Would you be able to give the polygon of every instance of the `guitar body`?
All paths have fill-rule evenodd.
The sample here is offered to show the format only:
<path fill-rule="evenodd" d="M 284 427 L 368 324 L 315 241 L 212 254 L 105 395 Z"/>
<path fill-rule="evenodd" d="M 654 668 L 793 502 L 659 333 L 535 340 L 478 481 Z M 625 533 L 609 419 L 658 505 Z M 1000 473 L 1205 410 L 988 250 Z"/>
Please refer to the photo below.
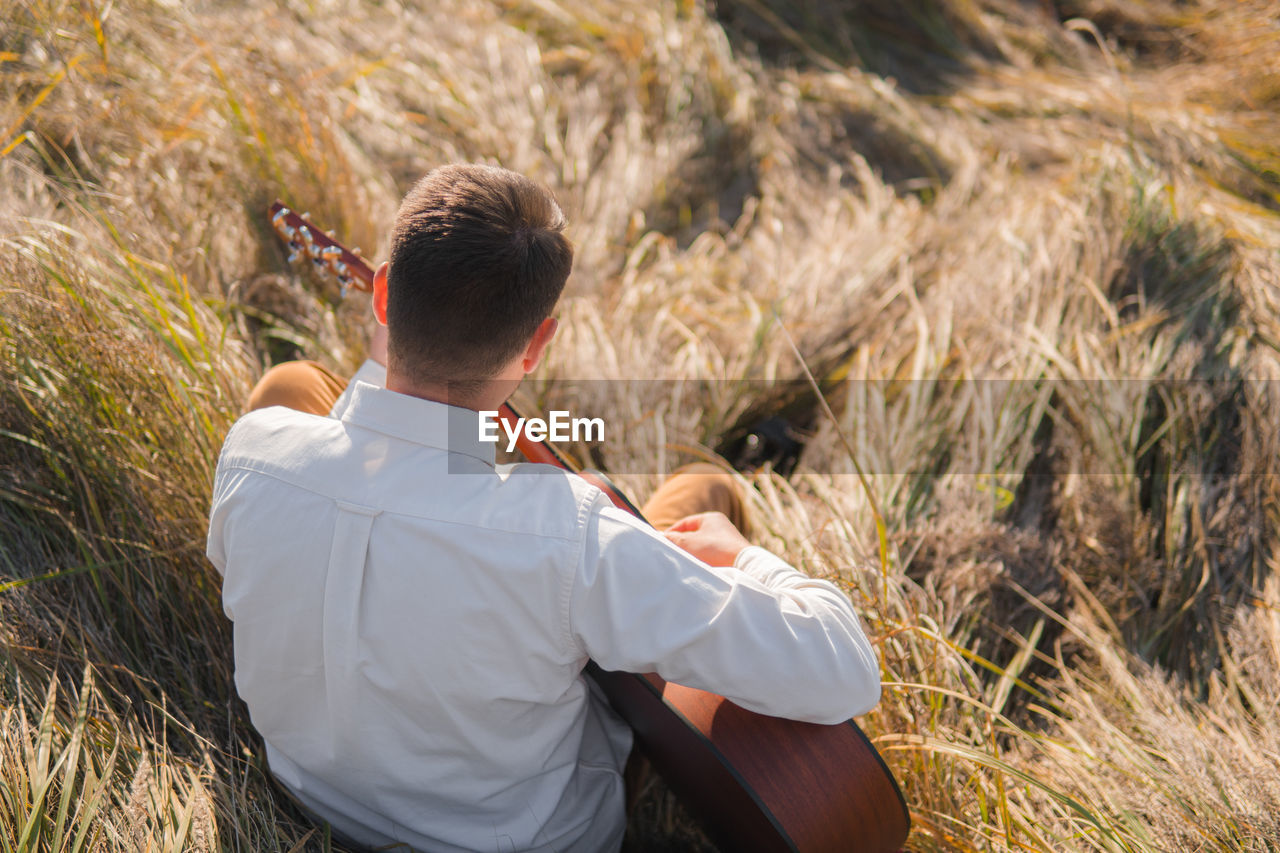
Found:
<path fill-rule="evenodd" d="M 633 730 L 640 748 L 726 853 L 882 853 L 898 850 L 910 830 L 909 812 L 896 781 L 874 747 L 852 720 L 830 727 L 755 714 L 716 694 L 666 682 L 658 676 L 604 671 L 591 662 L 587 671 Z M 310 261 L 316 271 L 332 276 L 343 288 L 372 289 L 373 270 L 362 257 L 277 201 L 270 210 L 272 226 L 291 249 L 291 259 Z M 550 443 L 531 442 L 521 433 L 516 445 L 530 461 L 576 470 Z M 600 472 L 580 472 L 621 508 L 643 518 L 639 510 Z M 519 417 L 506 403 L 498 412 L 512 430 Z"/>
<path fill-rule="evenodd" d="M 664 681 L 659 676 L 604 671 L 592 663 L 587 670 L 632 729 L 645 755 L 725 853 L 881 853 L 898 850 L 909 834 L 909 813 L 896 781 L 871 743 L 852 720 L 831 727 L 759 715 L 717 695 Z"/>

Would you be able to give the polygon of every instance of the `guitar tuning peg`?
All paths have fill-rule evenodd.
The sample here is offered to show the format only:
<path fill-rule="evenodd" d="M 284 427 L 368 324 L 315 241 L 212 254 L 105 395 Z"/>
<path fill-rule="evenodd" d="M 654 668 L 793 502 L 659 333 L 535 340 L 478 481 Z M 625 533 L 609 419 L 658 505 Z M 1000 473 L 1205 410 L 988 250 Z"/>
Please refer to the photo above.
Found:
<path fill-rule="evenodd" d="M 336 239 L 336 230 L 329 230 L 324 233 L 331 239 Z"/>
<path fill-rule="evenodd" d="M 361 252 L 362 250 L 358 247 L 354 247 L 351 251 L 353 255 L 357 256 L 361 256 Z"/>
<path fill-rule="evenodd" d="M 272 224 L 278 233 L 288 239 L 292 239 L 296 233 L 296 228 L 287 222 L 287 217 L 291 215 L 291 211 L 287 208 L 281 208 L 272 218 Z"/>
<path fill-rule="evenodd" d="M 294 249 L 287 257 L 287 261 L 289 264 L 293 264 L 297 263 L 300 258 L 300 254 L 298 250 Z"/>
<path fill-rule="evenodd" d="M 310 219 L 310 212 L 308 211 L 309 212 L 304 212 L 301 217 L 302 218 L 309 221 Z"/>

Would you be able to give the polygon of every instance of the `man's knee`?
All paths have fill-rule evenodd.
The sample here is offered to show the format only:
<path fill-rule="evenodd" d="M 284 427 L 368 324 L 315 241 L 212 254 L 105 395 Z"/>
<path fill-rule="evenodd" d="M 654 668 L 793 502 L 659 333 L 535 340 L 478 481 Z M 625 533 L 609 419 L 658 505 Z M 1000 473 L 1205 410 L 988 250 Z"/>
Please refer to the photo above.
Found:
<path fill-rule="evenodd" d="M 696 490 L 707 496 L 706 500 L 719 506 L 740 502 L 741 496 L 736 481 L 727 471 L 713 464 L 705 462 L 697 462 L 680 467 L 670 476 L 669 481 L 677 481 L 688 484 L 687 488 Z"/>
<path fill-rule="evenodd" d="M 313 414 L 327 415 L 347 384 L 315 361 L 292 361 L 279 364 L 267 371 L 255 386 L 250 395 L 247 407 L 248 411 L 278 405 Z"/>
<path fill-rule="evenodd" d="M 744 535 L 749 535 L 749 524 L 746 517 L 745 503 L 737 481 L 725 470 L 711 463 L 700 462 L 683 466 L 675 471 L 654 494 L 644 508 L 644 515 L 659 529 L 664 529 L 683 517 L 701 512 L 716 511 L 724 513 Z"/>

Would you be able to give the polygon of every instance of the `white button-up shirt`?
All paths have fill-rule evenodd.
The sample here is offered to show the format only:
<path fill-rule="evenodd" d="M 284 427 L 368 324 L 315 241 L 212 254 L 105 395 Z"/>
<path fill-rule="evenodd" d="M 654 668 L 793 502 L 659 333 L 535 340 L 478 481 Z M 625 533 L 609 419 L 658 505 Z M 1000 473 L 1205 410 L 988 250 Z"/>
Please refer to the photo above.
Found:
<path fill-rule="evenodd" d="M 328 418 L 273 407 L 245 415 L 229 433 L 216 472 L 207 554 L 224 578 L 223 607 L 234 623 L 235 679 L 277 778 L 340 833 L 371 847 L 397 842 L 426 851 L 597 851 L 618 849 L 624 827 L 622 769 L 630 748 L 630 731 L 583 678 L 588 657 L 607 669 L 657 672 L 669 680 L 719 693 L 758 713 L 832 724 L 873 708 L 880 691 L 878 663 L 847 597 L 829 582 L 808 578 L 760 547 L 746 548 L 733 568 L 710 568 L 608 502 L 597 489 L 573 475 L 542 465 L 494 466 L 494 444 L 480 442 L 477 413 L 385 390 L 378 365 L 364 366 Z"/>

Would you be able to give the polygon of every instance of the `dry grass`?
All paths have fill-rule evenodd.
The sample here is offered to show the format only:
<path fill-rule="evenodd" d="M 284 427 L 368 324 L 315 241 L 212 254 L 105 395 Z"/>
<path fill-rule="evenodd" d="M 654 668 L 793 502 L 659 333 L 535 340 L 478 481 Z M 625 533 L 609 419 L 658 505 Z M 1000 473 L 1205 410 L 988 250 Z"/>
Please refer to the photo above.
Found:
<path fill-rule="evenodd" d="M 820 419 L 796 477 L 753 476 L 752 502 L 764 543 L 848 584 L 884 657 L 885 700 L 863 723 L 901 779 L 915 817 L 911 850 L 1277 850 L 1280 842 L 1280 585 L 1275 547 L 1280 479 L 1280 25 L 1267 2 L 931 0 L 923 3 L 482 0 L 402 6 L 350 0 L 256 4 L 19 0 L 0 12 L 0 654 L 0 843 L 4 850 L 298 849 L 330 846 L 269 783 L 257 741 L 231 688 L 230 637 L 202 546 L 209 485 L 219 442 L 264 364 L 303 353 L 347 370 L 359 360 L 364 309 L 289 271 L 261 216 L 277 194 L 376 254 L 402 189 L 429 166 L 454 159 L 495 161 L 551 184 L 570 213 L 579 254 L 558 340 L 538 389 L 552 396 L 572 378 L 725 379 L 678 403 L 672 385 L 596 385 L 601 409 L 635 423 L 605 454 L 621 470 L 665 471 L 756 402 L 757 380 L 793 379 L 799 370 L 779 319 L 809 358 L 845 380 L 832 396 L 838 425 Z M 647 844 L 692 845 L 666 804 L 654 803 L 636 832 Z M 882 560 L 870 497 L 883 510 L 888 547 Z M 620 478 L 637 495 L 653 487 L 657 474 Z"/>

